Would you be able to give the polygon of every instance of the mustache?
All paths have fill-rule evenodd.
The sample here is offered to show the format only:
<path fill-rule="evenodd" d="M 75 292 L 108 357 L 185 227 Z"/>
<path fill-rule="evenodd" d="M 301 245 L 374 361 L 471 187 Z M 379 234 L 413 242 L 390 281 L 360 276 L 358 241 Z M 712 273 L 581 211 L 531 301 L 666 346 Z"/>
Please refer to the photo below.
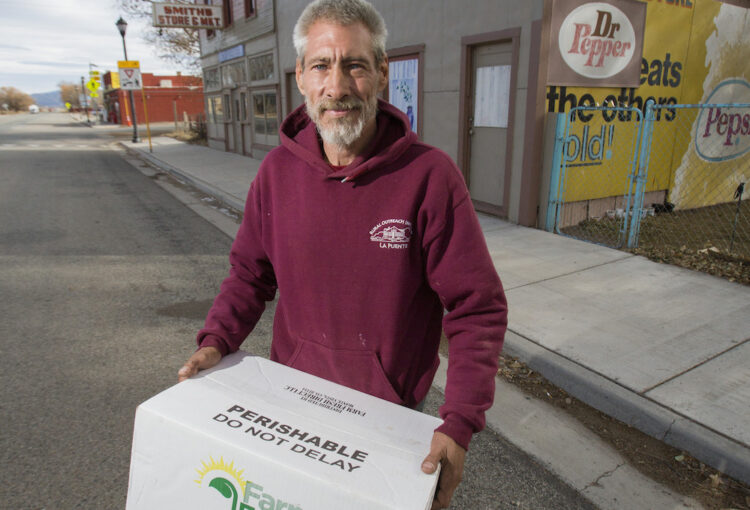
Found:
<path fill-rule="evenodd" d="M 316 109 L 319 113 L 323 113 L 326 110 L 360 110 L 364 107 L 364 102 L 356 98 L 346 98 L 348 99 L 336 100 L 332 99 L 322 100 L 316 105 Z"/>

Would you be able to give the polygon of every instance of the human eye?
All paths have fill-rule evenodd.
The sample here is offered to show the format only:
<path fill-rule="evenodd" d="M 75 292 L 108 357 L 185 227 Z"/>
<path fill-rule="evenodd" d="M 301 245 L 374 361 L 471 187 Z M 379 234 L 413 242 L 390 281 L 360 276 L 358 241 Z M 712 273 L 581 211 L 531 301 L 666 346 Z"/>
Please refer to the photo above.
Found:
<path fill-rule="evenodd" d="M 360 74 L 365 72 L 369 69 L 368 68 L 363 62 L 352 62 L 347 65 L 350 72 L 357 74 Z"/>

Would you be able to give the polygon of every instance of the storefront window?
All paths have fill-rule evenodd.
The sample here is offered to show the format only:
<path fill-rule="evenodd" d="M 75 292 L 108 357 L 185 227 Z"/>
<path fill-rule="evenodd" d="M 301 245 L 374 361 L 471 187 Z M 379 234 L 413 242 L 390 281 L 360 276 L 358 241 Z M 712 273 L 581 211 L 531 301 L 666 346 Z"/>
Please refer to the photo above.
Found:
<path fill-rule="evenodd" d="M 388 85 L 386 89 L 385 98 L 394 106 L 404 112 L 409 120 L 411 130 L 421 136 L 422 119 L 421 100 L 423 91 L 422 76 L 424 44 L 392 49 L 388 51 L 389 66 Z"/>
<path fill-rule="evenodd" d="M 266 132 L 269 134 L 276 135 L 278 130 L 278 120 L 276 100 L 276 92 L 271 94 L 266 94 L 265 97 L 266 119 Z"/>
<path fill-rule="evenodd" d="M 219 68 L 215 68 L 211 69 L 204 69 L 204 83 L 206 91 L 217 90 L 221 88 L 221 81 L 220 72 Z"/>
<path fill-rule="evenodd" d="M 235 62 L 237 63 L 230 64 L 223 67 L 222 77 L 223 79 L 223 86 L 227 88 L 233 88 L 241 84 L 246 82 L 246 74 L 244 62 Z"/>
<path fill-rule="evenodd" d="M 255 143 L 263 145 L 274 145 L 278 144 L 278 130 L 279 124 L 278 119 L 277 98 L 277 94 L 274 89 L 273 91 L 256 91 L 252 92 L 251 97 L 253 116 L 252 122 L 254 134 L 254 139 Z"/>
<path fill-rule="evenodd" d="M 390 103 L 405 113 L 409 119 L 412 131 L 417 132 L 419 82 L 418 84 L 419 71 L 419 62 L 418 58 L 407 58 L 389 61 L 389 87 L 388 94 Z"/>
<path fill-rule="evenodd" d="M 266 81 L 274 80 L 275 74 L 274 69 L 273 54 L 266 54 L 260 56 L 251 58 L 248 60 L 250 71 L 250 78 L 251 82 Z"/>
<path fill-rule="evenodd" d="M 223 123 L 224 120 L 222 100 L 220 96 L 212 96 L 208 98 L 209 118 L 214 124 L 218 124 Z"/>
<path fill-rule="evenodd" d="M 266 134 L 265 108 L 264 99 L 264 94 L 253 94 L 253 113 L 254 129 L 256 134 Z"/>

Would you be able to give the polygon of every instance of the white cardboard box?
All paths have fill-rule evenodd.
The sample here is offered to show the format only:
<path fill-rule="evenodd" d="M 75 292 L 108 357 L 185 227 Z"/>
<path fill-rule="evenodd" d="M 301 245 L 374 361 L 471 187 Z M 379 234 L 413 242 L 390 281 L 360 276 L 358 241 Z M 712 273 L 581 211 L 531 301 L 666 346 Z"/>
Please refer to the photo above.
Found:
<path fill-rule="evenodd" d="M 438 475 L 425 475 L 419 466 L 428 453 L 431 437 L 440 420 L 270 361 L 240 352 L 225 357 L 216 367 L 168 389 L 137 407 L 126 510 L 152 510 L 166 508 L 217 510 L 430 509 Z"/>

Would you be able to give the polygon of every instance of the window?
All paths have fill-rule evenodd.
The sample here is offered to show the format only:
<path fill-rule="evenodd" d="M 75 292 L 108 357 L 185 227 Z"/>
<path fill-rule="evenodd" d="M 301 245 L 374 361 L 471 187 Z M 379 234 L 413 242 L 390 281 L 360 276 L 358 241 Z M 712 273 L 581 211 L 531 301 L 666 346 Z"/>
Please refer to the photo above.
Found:
<path fill-rule="evenodd" d="M 254 135 L 254 141 L 259 144 L 266 145 L 273 145 L 278 144 L 278 131 L 279 125 L 278 120 L 277 97 L 276 90 L 271 91 L 254 91 L 251 93 L 252 123 Z"/>
<path fill-rule="evenodd" d="M 421 136 L 422 116 L 421 106 L 422 90 L 422 68 L 424 45 L 416 45 L 388 51 L 389 65 L 389 72 L 386 98 L 391 104 L 405 113 L 414 132 Z"/>
<path fill-rule="evenodd" d="M 212 120 L 214 124 L 220 124 L 224 121 L 222 100 L 220 96 L 212 96 L 208 98 L 208 110 L 209 120 Z"/>
<path fill-rule="evenodd" d="M 206 91 L 217 90 L 221 88 L 221 77 L 219 68 L 215 68 L 211 69 L 205 69 L 203 75 L 204 73 L 204 86 Z"/>
<path fill-rule="evenodd" d="M 256 134 L 266 134 L 265 109 L 264 94 L 253 94 L 253 110 L 254 130 Z"/>
<path fill-rule="evenodd" d="M 223 102 L 222 102 L 224 107 L 223 110 L 225 112 L 224 119 L 226 121 L 231 121 L 232 119 L 231 107 L 230 96 L 227 94 L 223 96 Z"/>
<path fill-rule="evenodd" d="M 273 54 L 267 54 L 251 58 L 248 61 L 249 65 L 250 81 L 254 82 L 273 81 L 275 76 Z"/>
<path fill-rule="evenodd" d="M 255 0 L 244 0 L 245 13 L 245 17 L 248 18 L 254 17 L 256 14 L 256 4 Z"/>
<path fill-rule="evenodd" d="M 392 60 L 389 61 L 389 102 L 405 113 L 409 119 L 412 131 L 417 131 L 418 100 L 418 58 L 408 58 L 410 59 Z"/>
<path fill-rule="evenodd" d="M 240 61 L 224 66 L 222 72 L 223 86 L 226 88 L 233 88 L 246 81 L 246 74 L 244 62 Z"/>
<path fill-rule="evenodd" d="M 224 0 L 222 5 L 223 5 L 224 22 L 224 26 L 227 27 L 231 25 L 233 21 L 232 14 L 232 0 Z"/>
<path fill-rule="evenodd" d="M 162 79 L 161 81 L 160 79 L 160 87 L 168 88 L 172 88 L 173 85 L 172 80 L 166 80 Z"/>
<path fill-rule="evenodd" d="M 215 31 L 211 29 L 207 29 L 206 32 L 207 39 L 208 38 L 213 38 L 215 35 Z M 204 5 L 212 5 L 212 0 L 204 0 Z"/>
<path fill-rule="evenodd" d="M 247 119 L 247 101 L 246 94 L 247 93 L 243 92 L 240 95 L 240 107 L 241 119 L 239 120 L 243 120 L 243 121 Z"/>

